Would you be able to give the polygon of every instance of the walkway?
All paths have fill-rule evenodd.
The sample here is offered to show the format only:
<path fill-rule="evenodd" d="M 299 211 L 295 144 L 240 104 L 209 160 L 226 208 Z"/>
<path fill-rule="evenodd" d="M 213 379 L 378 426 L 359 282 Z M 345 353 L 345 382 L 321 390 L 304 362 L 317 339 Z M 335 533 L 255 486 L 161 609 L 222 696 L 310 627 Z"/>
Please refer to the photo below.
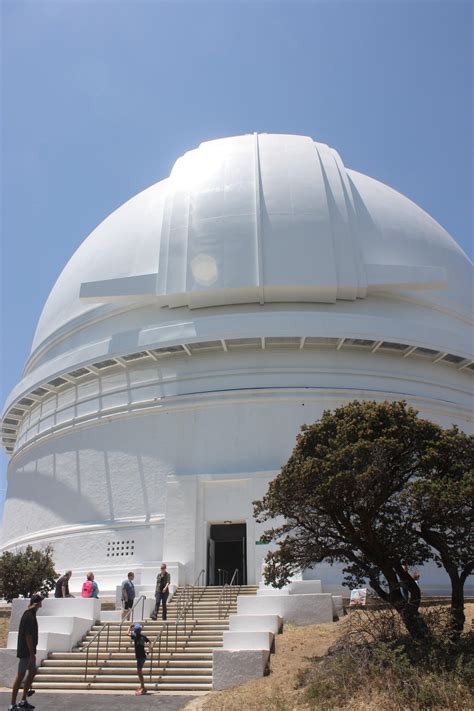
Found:
<path fill-rule="evenodd" d="M 169 696 L 153 693 L 138 697 L 128 694 L 103 693 L 99 694 L 85 693 L 64 693 L 39 691 L 28 700 L 36 706 L 37 711 L 61 707 L 66 708 L 70 711 L 96 711 L 99 707 L 101 711 L 128 711 L 132 708 L 160 709 L 160 711 L 176 711 L 183 709 L 185 705 L 195 697 L 177 695 Z M 11 698 L 10 693 L 0 692 L 0 709 L 7 709 Z M 20 694 L 17 701 L 21 699 Z"/>

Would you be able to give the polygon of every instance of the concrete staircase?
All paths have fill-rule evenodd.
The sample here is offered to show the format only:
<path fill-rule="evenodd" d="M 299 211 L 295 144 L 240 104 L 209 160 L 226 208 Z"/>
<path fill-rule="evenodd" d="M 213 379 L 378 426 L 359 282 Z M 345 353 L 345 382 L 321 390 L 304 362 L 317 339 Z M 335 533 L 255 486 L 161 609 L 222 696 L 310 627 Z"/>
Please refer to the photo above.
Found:
<path fill-rule="evenodd" d="M 166 692 L 206 692 L 212 688 L 212 651 L 223 646 L 223 633 L 229 629 L 228 615 L 237 612 L 237 595 L 256 595 L 257 585 L 231 588 L 225 609 L 219 609 L 220 587 L 194 588 L 194 610 L 188 606 L 186 620 L 168 626 L 169 642 L 167 649 L 161 651 L 158 665 L 158 645 L 155 646 L 152 676 L 150 680 L 150 656 L 145 664 L 144 673 L 148 689 Z M 120 622 L 110 622 L 107 641 L 107 629 L 101 633 L 99 646 L 95 641 L 90 647 L 87 674 L 85 678 L 87 646 L 101 628 L 101 624 L 93 626 L 81 642 L 70 652 L 51 653 L 42 663 L 34 684 L 36 689 L 79 689 L 129 691 L 137 688 L 138 682 L 133 645 L 127 636 L 128 623 L 124 624 L 120 634 Z M 153 621 L 149 618 L 143 621 L 143 633 L 153 642 L 164 625 L 162 621 Z M 168 622 L 176 620 L 184 592 L 179 588 L 168 608 Z"/>

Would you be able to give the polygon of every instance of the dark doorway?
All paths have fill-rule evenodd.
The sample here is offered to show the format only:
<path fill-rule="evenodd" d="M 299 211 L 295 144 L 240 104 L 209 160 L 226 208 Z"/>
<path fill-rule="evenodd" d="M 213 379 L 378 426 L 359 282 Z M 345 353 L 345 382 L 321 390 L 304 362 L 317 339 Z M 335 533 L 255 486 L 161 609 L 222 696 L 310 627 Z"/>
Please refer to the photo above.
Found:
<path fill-rule="evenodd" d="M 224 581 L 230 583 L 235 570 L 238 569 L 238 584 L 246 584 L 247 580 L 246 557 L 246 523 L 241 524 L 211 524 L 208 551 L 208 585 L 222 585 Z"/>

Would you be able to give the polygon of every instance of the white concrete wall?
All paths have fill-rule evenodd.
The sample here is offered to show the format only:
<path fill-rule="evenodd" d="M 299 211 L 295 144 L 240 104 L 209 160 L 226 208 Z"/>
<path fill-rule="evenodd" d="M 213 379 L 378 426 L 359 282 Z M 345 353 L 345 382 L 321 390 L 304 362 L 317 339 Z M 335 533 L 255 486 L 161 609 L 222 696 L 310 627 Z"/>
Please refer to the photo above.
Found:
<path fill-rule="evenodd" d="M 252 679 L 261 678 L 267 672 L 270 656 L 270 652 L 264 649 L 230 650 L 219 649 L 213 651 L 213 689 L 220 690 L 240 685 Z"/>
<path fill-rule="evenodd" d="M 270 631 L 256 630 L 250 631 L 227 631 L 223 633 L 223 649 L 238 650 L 249 650 L 262 649 L 271 651 L 274 638 L 274 633 Z"/>
<path fill-rule="evenodd" d="M 332 595 L 324 593 L 318 594 L 309 594 L 249 596 L 241 595 L 237 597 L 237 614 L 248 615 L 271 614 L 279 615 L 283 621 L 301 625 L 327 623 L 333 621 L 333 610 Z"/>
<path fill-rule="evenodd" d="M 91 627 L 100 620 L 100 601 L 96 599 L 72 598 L 63 599 L 47 598 L 37 612 L 38 630 L 39 636 L 37 654 L 37 661 L 38 665 L 50 652 L 71 651 L 76 644 L 83 638 Z M 29 600 L 20 598 L 12 601 L 12 609 L 7 644 L 7 649 L 17 649 L 18 630 L 21 617 L 28 606 Z"/>
<path fill-rule="evenodd" d="M 260 631 L 271 632 L 274 634 L 278 634 L 282 627 L 282 618 L 278 615 L 261 614 L 247 615 L 239 614 L 229 615 L 229 632 L 253 632 Z"/>

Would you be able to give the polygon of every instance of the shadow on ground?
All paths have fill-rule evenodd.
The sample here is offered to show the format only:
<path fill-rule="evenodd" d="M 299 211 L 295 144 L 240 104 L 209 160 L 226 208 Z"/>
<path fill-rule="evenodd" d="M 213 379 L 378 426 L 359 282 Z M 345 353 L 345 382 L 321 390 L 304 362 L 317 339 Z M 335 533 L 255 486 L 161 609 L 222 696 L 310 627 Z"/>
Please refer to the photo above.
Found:
<path fill-rule="evenodd" d="M 38 691 L 28 700 L 40 711 L 53 708 L 66 708 L 70 711 L 83 711 L 101 709 L 101 711 L 129 711 L 131 704 L 136 708 L 157 709 L 161 711 L 177 711 L 181 709 L 195 697 L 191 696 L 168 696 L 150 693 L 145 696 L 137 697 L 132 695 L 79 693 L 75 694 L 69 693 L 49 693 L 45 691 Z M 10 693 L 0 691 L 0 709 L 7 709 L 10 702 Z M 19 694 L 17 702 L 22 698 Z"/>

